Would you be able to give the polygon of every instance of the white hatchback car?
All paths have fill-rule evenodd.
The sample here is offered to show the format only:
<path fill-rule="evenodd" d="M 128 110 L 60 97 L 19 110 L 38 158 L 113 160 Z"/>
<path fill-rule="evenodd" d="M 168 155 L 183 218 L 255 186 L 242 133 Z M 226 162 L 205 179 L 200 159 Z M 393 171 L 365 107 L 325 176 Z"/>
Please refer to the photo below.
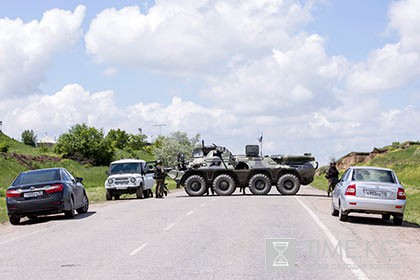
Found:
<path fill-rule="evenodd" d="M 403 220 L 403 215 L 406 204 L 406 195 L 404 189 L 393 170 L 379 167 L 354 166 L 347 169 L 333 191 L 331 209 L 332 216 L 339 216 L 340 221 L 346 221 L 350 212 L 374 214 L 382 214 L 382 220 L 389 220 L 392 214 L 394 224 L 401 225 Z"/>

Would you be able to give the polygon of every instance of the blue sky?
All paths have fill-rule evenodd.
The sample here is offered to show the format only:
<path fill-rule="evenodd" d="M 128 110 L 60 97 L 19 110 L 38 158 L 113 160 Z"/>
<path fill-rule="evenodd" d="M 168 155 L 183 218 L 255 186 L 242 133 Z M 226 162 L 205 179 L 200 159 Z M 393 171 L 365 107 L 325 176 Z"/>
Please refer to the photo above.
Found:
<path fill-rule="evenodd" d="M 180 1 L 51 1 L 38 1 L 26 9 L 27 1 L 0 2 L 0 119 L 5 133 L 18 139 L 24 129 L 33 129 L 40 138 L 55 138 L 75 124 L 83 122 L 105 130 L 121 128 L 133 133 L 141 126 L 151 141 L 159 132 L 156 124 L 165 123 L 162 134 L 180 130 L 192 136 L 199 132 L 205 141 L 227 146 L 235 153 L 243 153 L 245 144 L 256 144 L 260 131 L 264 132 L 264 154 L 312 152 L 323 164 L 352 151 L 366 151 L 398 141 L 418 140 L 420 109 L 420 9 L 418 1 L 327 1 L 259 0 L 237 1 L 184 0 Z"/>

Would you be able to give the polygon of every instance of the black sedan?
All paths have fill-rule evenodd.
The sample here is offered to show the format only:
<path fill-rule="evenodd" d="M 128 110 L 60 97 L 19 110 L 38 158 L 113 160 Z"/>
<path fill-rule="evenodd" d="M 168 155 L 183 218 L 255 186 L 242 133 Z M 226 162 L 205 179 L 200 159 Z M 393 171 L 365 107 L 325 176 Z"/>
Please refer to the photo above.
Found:
<path fill-rule="evenodd" d="M 45 215 L 59 213 L 64 213 L 67 218 L 73 218 L 75 215 L 75 210 L 80 214 L 88 212 L 89 202 L 84 186 L 82 184 L 82 178 L 75 178 L 70 172 L 63 168 L 48 168 L 28 171 L 20 173 L 13 182 L 6 192 L 6 202 L 10 224 L 16 225 L 20 223 L 20 219 L 25 216 L 32 220 L 40 215 Z"/>

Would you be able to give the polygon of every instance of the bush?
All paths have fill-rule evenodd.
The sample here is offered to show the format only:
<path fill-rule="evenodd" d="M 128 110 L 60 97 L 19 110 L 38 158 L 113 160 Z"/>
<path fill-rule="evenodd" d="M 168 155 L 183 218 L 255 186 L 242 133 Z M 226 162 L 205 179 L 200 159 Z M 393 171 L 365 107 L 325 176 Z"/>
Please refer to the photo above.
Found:
<path fill-rule="evenodd" d="M 64 157 L 67 157 L 79 161 L 85 161 L 93 164 L 94 165 L 107 165 L 111 162 L 114 155 L 114 149 L 110 140 L 104 137 L 104 132 L 93 127 L 89 127 L 85 124 L 76 124 L 68 132 L 60 136 L 55 147 L 56 153 L 62 153 Z"/>
<path fill-rule="evenodd" d="M 0 143 L 0 152 L 5 153 L 7 153 L 10 147 L 10 146 L 7 142 L 3 141 L 1 142 Z"/>
<path fill-rule="evenodd" d="M 34 131 L 32 130 L 26 130 L 21 133 L 22 142 L 25 144 L 34 147 L 36 147 L 37 137 L 34 133 Z"/>

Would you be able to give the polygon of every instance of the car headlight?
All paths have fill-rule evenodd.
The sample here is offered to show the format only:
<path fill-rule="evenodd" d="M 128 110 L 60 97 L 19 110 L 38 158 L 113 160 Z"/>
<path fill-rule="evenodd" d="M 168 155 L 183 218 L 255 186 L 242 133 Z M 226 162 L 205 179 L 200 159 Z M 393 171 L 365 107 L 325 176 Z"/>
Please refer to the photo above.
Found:
<path fill-rule="evenodd" d="M 113 182 L 113 179 L 111 178 L 107 180 L 107 181 L 110 186 Z"/>
<path fill-rule="evenodd" d="M 133 177 L 131 177 L 130 180 L 130 182 L 134 184 L 136 181 L 137 180 Z"/>

